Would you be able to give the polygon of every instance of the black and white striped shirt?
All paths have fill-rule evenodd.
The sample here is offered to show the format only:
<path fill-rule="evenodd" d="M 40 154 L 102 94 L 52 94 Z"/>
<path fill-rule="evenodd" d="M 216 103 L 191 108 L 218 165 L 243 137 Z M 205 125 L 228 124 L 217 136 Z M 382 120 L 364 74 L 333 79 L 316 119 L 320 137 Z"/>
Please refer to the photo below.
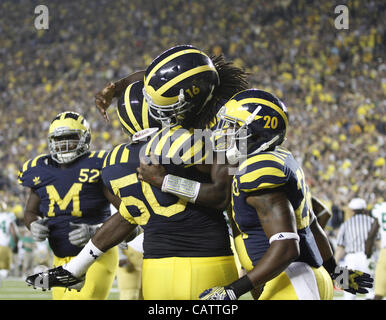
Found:
<path fill-rule="evenodd" d="M 366 241 L 373 222 L 374 222 L 374 218 L 370 216 L 363 214 L 355 214 L 355 215 L 343 223 L 340 228 L 338 233 L 337 240 L 337 245 L 344 247 L 346 254 L 349 253 L 365 252 L 365 243 Z"/>

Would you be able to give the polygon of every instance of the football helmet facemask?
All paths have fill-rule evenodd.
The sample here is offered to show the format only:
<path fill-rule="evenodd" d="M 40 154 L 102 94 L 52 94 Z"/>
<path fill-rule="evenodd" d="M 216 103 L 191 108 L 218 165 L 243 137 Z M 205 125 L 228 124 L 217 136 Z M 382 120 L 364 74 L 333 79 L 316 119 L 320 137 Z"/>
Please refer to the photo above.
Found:
<path fill-rule="evenodd" d="M 183 45 L 174 47 L 164 52 L 153 61 L 146 70 L 144 82 L 143 94 L 149 106 L 149 115 L 164 125 L 170 126 L 176 124 L 180 124 L 191 115 L 200 113 L 211 98 L 213 91 L 219 84 L 219 75 L 211 59 L 204 53 L 200 50 L 190 45 Z"/>
<path fill-rule="evenodd" d="M 229 162 L 233 163 L 246 156 L 256 154 L 265 150 L 272 149 L 276 146 L 282 144 L 286 138 L 288 123 L 288 112 L 286 106 L 277 97 L 265 91 L 254 89 L 249 89 L 240 92 L 233 96 L 219 111 L 217 115 L 218 122 L 212 134 L 211 140 L 215 152 L 225 151 Z"/>
<path fill-rule="evenodd" d="M 86 153 L 89 149 L 91 138 L 91 132 L 89 124 L 83 116 L 75 112 L 68 112 L 68 111 L 59 114 L 54 118 L 49 127 L 48 142 L 49 150 L 52 157 L 55 161 L 61 164 L 69 163 Z"/>

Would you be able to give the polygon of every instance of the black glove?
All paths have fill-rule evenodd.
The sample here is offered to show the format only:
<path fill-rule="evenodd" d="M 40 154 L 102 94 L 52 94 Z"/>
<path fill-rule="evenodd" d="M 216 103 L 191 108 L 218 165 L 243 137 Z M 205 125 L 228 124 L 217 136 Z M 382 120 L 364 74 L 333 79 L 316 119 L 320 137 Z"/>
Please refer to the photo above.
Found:
<path fill-rule="evenodd" d="M 368 290 L 365 288 L 373 288 L 373 278 L 367 273 L 362 272 L 358 270 L 352 270 L 345 267 L 344 268 L 337 265 L 334 257 L 332 257 L 322 264 L 335 282 L 336 282 L 339 287 L 348 292 L 352 294 L 361 293 L 361 294 L 368 293 Z"/>
<path fill-rule="evenodd" d="M 344 268 L 338 267 L 331 275 L 332 279 L 336 282 L 338 286 L 342 288 L 343 290 L 355 295 L 357 293 L 364 294 L 369 292 L 366 288 L 373 288 L 373 279 L 370 274 L 362 272 L 358 270 L 351 270 L 346 267 Z"/>

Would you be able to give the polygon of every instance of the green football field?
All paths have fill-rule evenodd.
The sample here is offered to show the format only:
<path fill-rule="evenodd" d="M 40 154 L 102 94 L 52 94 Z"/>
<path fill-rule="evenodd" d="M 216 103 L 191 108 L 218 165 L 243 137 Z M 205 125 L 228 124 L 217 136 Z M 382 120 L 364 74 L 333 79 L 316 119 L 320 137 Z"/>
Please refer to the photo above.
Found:
<path fill-rule="evenodd" d="M 22 278 L 11 277 L 4 280 L 0 289 L 0 300 L 51 300 L 52 298 L 51 291 L 43 291 L 39 289 L 34 289 L 26 284 Z M 113 286 L 108 297 L 108 300 L 119 300 L 119 291 L 115 280 Z M 246 300 L 252 300 L 251 294 L 247 293 L 239 299 Z"/>
<path fill-rule="evenodd" d="M 26 284 L 23 278 L 17 278 L 11 277 L 3 280 L 2 285 L 0 288 L 0 300 L 51 300 L 52 296 L 51 291 L 43 291 L 39 289 L 34 289 Z M 119 292 L 115 281 L 108 298 L 110 300 L 119 300 Z"/>
<path fill-rule="evenodd" d="M 0 288 L 0 300 L 52 300 L 51 291 L 46 291 L 44 292 L 39 289 L 34 290 L 32 287 L 30 287 L 25 283 L 23 278 L 17 278 L 11 277 L 3 280 L 2 285 Z M 117 287 L 116 280 L 114 283 L 107 300 L 119 300 L 119 291 Z M 343 292 L 334 290 L 334 300 L 341 300 L 343 297 Z M 239 300 L 253 300 L 249 293 L 242 296 Z M 365 296 L 359 295 L 357 299 L 363 300 Z"/>

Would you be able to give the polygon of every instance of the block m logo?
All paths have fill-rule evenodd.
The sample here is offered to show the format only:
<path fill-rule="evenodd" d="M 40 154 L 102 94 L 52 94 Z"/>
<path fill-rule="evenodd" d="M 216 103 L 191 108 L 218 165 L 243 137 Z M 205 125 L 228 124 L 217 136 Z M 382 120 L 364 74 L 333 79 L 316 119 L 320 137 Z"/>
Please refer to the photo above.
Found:
<path fill-rule="evenodd" d="M 79 195 L 82 188 L 83 184 L 79 183 L 74 183 L 62 200 L 56 188 L 52 185 L 46 186 L 46 190 L 50 201 L 49 206 L 48 216 L 51 217 L 55 216 L 54 208 L 56 203 L 61 210 L 65 210 L 72 201 L 73 209 L 70 215 L 81 217 L 82 213 L 80 210 L 80 204 Z"/>

